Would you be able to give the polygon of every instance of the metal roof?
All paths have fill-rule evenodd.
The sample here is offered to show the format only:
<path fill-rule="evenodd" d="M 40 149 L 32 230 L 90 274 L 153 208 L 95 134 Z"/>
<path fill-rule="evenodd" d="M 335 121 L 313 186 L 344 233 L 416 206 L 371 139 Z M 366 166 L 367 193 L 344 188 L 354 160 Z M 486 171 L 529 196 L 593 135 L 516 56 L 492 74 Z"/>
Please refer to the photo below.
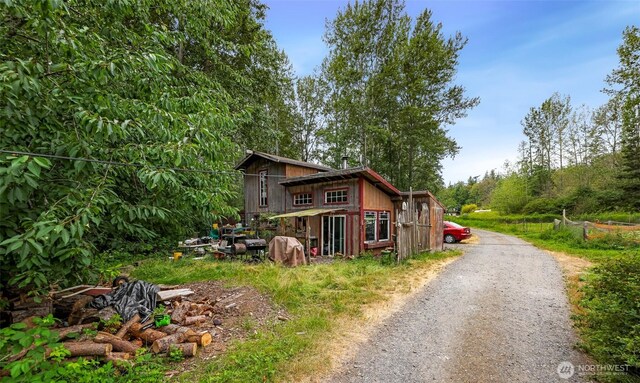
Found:
<path fill-rule="evenodd" d="M 315 209 L 310 209 L 293 212 L 282 214 L 275 216 L 269 218 L 272 219 L 281 218 L 298 217 L 305 217 L 314 216 L 327 213 L 346 210 L 342 208 L 336 209 L 329 209 L 313 208 Z"/>
<path fill-rule="evenodd" d="M 292 159 L 271 154 L 255 151 L 248 150 L 246 155 L 235 167 L 236 170 L 245 169 L 253 162 L 259 158 L 263 158 L 275 162 L 288 164 L 315 169 L 321 171 L 330 171 L 334 169 L 323 165 L 306 162 Z"/>
<path fill-rule="evenodd" d="M 360 167 L 336 170 L 297 177 L 288 178 L 280 182 L 281 185 L 290 186 L 312 184 L 323 182 L 329 182 L 338 180 L 351 179 L 357 178 L 362 176 L 374 185 L 378 187 L 390 195 L 401 195 L 401 192 L 377 173 L 371 169 L 365 166 Z"/>

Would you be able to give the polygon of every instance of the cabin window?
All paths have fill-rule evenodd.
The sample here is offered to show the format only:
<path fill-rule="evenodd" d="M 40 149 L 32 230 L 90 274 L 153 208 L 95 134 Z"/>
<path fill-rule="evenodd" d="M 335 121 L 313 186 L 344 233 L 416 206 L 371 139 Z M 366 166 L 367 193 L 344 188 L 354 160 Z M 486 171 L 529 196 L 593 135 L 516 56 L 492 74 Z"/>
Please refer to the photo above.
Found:
<path fill-rule="evenodd" d="M 294 194 L 293 199 L 293 205 L 296 206 L 307 205 L 311 205 L 312 203 L 312 194 L 310 193 L 301 193 L 297 194 Z"/>
<path fill-rule="evenodd" d="M 388 241 L 390 237 L 390 213 L 388 212 L 380 212 L 379 215 L 379 233 L 378 240 L 381 241 Z"/>
<path fill-rule="evenodd" d="M 325 204 L 342 204 L 348 202 L 347 194 L 349 189 L 337 189 L 335 190 L 331 190 L 325 191 L 325 196 L 324 200 Z"/>
<path fill-rule="evenodd" d="M 259 205 L 262 206 L 267 206 L 268 201 L 267 198 L 267 172 L 268 171 L 264 170 L 259 172 Z"/>
<path fill-rule="evenodd" d="M 365 242 L 372 242 L 376 241 L 376 236 L 377 216 L 376 212 L 364 212 L 365 228 Z"/>

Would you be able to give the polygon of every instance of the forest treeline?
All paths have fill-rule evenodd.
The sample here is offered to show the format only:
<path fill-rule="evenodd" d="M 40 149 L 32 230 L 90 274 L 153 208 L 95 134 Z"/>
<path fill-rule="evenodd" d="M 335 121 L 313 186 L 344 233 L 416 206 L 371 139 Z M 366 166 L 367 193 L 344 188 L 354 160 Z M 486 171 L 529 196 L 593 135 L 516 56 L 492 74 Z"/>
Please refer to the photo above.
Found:
<path fill-rule="evenodd" d="M 555 93 L 538 106 L 531 107 L 521 122 L 524 138 L 519 147 L 519 159 L 514 163 L 506 163 L 504 169 L 487 171 L 482 178 L 470 178 L 466 181 L 450 185 L 439 193 L 440 199 L 452 210 L 460 210 L 465 204 L 494 209 L 506 214 L 521 213 L 546 213 L 561 214 L 564 208 L 570 214 L 577 214 L 613 211 L 637 211 L 640 207 L 640 87 L 640 28 L 631 25 L 623 33 L 623 44 L 618 48 L 619 64 L 606 78 L 607 88 L 603 90 L 610 97 L 607 103 L 592 110 L 588 106 L 572 104 L 570 96 Z"/>

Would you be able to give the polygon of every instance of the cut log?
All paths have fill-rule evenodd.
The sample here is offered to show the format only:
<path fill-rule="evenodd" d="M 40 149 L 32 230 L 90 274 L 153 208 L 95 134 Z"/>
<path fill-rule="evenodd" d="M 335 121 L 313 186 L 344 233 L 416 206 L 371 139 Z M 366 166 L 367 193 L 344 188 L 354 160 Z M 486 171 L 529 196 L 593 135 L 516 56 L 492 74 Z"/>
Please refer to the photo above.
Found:
<path fill-rule="evenodd" d="M 130 320 L 123 324 L 121 328 L 116 332 L 115 336 L 119 338 L 123 338 L 127 333 L 129 329 L 134 323 L 138 323 L 139 322 L 141 318 L 140 318 L 139 314 L 135 314 Z"/>
<path fill-rule="evenodd" d="M 69 357 L 86 356 L 106 356 L 111 353 L 112 349 L 112 344 L 101 344 L 93 342 L 66 342 L 62 344 L 70 353 Z M 47 348 L 46 353 L 47 358 L 50 354 L 51 350 Z"/>
<path fill-rule="evenodd" d="M 52 308 L 50 302 L 49 304 L 45 304 L 39 307 L 33 307 L 22 310 L 18 310 L 10 311 L 11 319 L 12 323 L 16 323 L 20 322 L 29 317 L 35 316 L 38 317 L 44 317 L 52 313 Z"/>
<path fill-rule="evenodd" d="M 205 304 L 201 306 L 201 310 L 199 314 L 199 315 L 203 315 L 207 312 L 212 312 L 214 311 L 214 307 L 211 305 L 209 304 Z"/>
<path fill-rule="evenodd" d="M 194 335 L 195 331 L 188 327 L 182 326 L 175 324 L 170 324 L 162 327 L 162 332 L 164 332 L 168 334 L 183 333 L 187 333 L 187 335 Z"/>
<path fill-rule="evenodd" d="M 204 315 L 199 315 L 197 316 L 185 317 L 183 322 L 185 326 L 194 325 L 203 322 L 204 322 L 210 317 L 208 317 Z"/>
<path fill-rule="evenodd" d="M 170 346 L 181 343 L 185 338 L 185 333 L 176 333 L 171 335 L 166 336 L 153 342 L 151 349 L 154 353 L 163 353 L 168 351 Z"/>
<path fill-rule="evenodd" d="M 127 360 L 131 359 L 131 354 L 126 352 L 111 352 L 106 358 L 107 360 L 111 360 L 110 358 L 124 359 Z"/>
<path fill-rule="evenodd" d="M 194 335 L 188 335 L 186 339 L 186 341 L 193 343 L 197 343 L 199 345 L 197 346 L 205 347 L 212 343 L 212 335 L 208 332 L 201 332 L 203 333 L 198 333 Z"/>
<path fill-rule="evenodd" d="M 113 345 L 113 350 L 126 353 L 134 353 L 139 347 L 129 342 L 111 334 L 104 332 L 99 332 L 94 339 L 95 342 L 100 343 L 107 343 Z"/>
<path fill-rule="evenodd" d="M 171 300 L 178 297 L 182 297 L 194 294 L 194 292 L 190 289 L 176 289 L 174 290 L 169 290 L 161 291 L 157 293 L 157 297 L 159 301 L 164 301 Z"/>
<path fill-rule="evenodd" d="M 171 334 L 182 333 L 186 336 L 185 340 L 191 343 L 196 343 L 200 346 L 204 347 L 208 345 L 212 342 L 212 336 L 209 332 L 205 331 L 201 332 L 197 332 L 190 328 L 173 324 L 172 324 L 162 327 L 162 331 Z"/>
<path fill-rule="evenodd" d="M 113 306 L 108 306 L 103 309 L 102 309 L 97 312 L 97 317 L 103 321 L 104 322 L 108 322 L 114 315 L 118 314 L 117 312 Z"/>
<path fill-rule="evenodd" d="M 135 323 L 130 326 L 130 332 L 133 336 L 141 339 L 148 344 L 155 342 L 155 341 L 168 335 L 166 333 L 151 329 L 147 329 L 143 331 L 141 329 L 143 326 L 139 323 Z"/>
<path fill-rule="evenodd" d="M 64 302 L 69 302 L 73 301 L 72 308 L 67 317 L 67 320 L 70 325 L 75 325 L 81 322 L 85 315 L 85 308 L 89 303 L 93 301 L 94 297 L 86 295 L 80 295 L 72 299 L 68 299 Z M 61 301 L 59 301 L 58 305 L 62 305 Z"/>
<path fill-rule="evenodd" d="M 133 364 L 131 360 L 128 359 L 130 359 L 130 355 L 126 353 L 118 353 L 112 352 L 104 358 L 105 361 L 112 362 L 113 365 L 117 367 L 122 368 L 131 367 Z"/>
<path fill-rule="evenodd" d="M 69 334 L 75 333 L 82 334 L 84 329 L 95 329 L 97 323 L 88 323 L 86 324 L 80 324 L 62 328 L 56 329 L 52 329 L 53 332 L 56 332 L 61 340 L 66 338 Z"/>
<path fill-rule="evenodd" d="M 171 315 L 171 321 L 175 323 L 182 324 L 188 312 L 191 307 L 191 303 L 186 301 L 180 304 L 180 305 L 176 307 Z"/>
<path fill-rule="evenodd" d="M 197 349 L 198 347 L 196 343 L 182 343 L 180 344 L 175 344 L 171 346 L 171 349 L 177 349 L 181 351 L 183 356 L 186 357 L 192 357 L 196 355 Z"/>

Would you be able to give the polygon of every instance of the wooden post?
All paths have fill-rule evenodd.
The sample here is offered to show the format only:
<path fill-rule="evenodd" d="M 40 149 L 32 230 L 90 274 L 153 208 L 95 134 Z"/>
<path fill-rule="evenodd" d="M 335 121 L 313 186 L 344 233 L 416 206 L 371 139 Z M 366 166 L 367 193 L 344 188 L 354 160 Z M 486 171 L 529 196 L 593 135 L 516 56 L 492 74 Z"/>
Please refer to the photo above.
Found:
<path fill-rule="evenodd" d="M 305 251 L 307 259 L 308 264 L 312 263 L 311 262 L 311 258 L 310 249 L 311 248 L 310 243 L 310 232 L 309 217 L 305 217 L 306 230 L 305 237 L 305 243 L 306 251 Z"/>
<path fill-rule="evenodd" d="M 280 225 L 279 229 L 280 235 L 286 235 L 285 220 L 285 218 L 280 218 Z"/>

